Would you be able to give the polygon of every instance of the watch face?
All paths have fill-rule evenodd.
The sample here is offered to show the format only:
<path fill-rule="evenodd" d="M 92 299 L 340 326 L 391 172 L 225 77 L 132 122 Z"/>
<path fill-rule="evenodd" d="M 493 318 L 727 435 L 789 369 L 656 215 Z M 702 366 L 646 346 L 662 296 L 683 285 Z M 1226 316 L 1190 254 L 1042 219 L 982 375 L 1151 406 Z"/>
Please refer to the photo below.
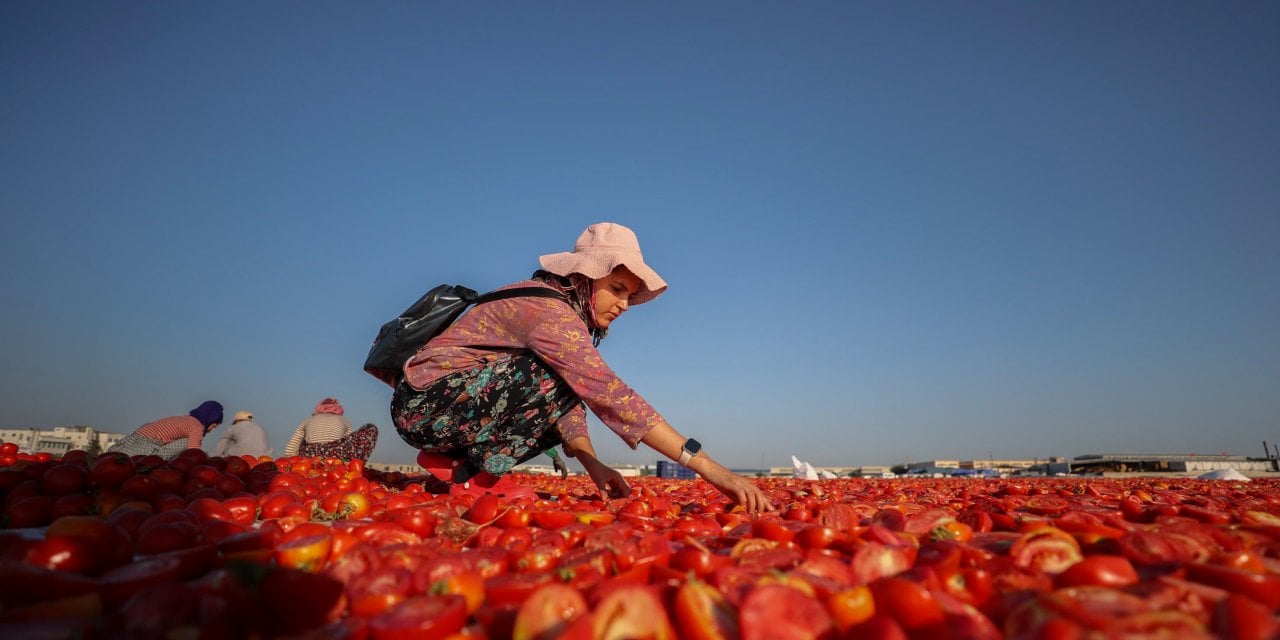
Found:
<path fill-rule="evenodd" d="M 698 441 L 691 438 L 687 440 L 683 447 L 687 451 L 691 454 L 696 454 L 701 450 L 701 445 Z"/>

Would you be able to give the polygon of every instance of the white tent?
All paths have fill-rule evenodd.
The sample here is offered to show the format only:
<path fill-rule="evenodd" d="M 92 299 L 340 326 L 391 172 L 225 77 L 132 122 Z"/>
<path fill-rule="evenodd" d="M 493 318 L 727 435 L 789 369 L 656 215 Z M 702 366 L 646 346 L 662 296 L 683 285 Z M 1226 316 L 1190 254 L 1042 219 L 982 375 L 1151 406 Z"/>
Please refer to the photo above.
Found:
<path fill-rule="evenodd" d="M 1252 480 L 1232 467 L 1227 469 L 1210 471 L 1198 476 L 1198 478 L 1203 479 L 1232 480 L 1235 481 L 1249 482 Z"/>

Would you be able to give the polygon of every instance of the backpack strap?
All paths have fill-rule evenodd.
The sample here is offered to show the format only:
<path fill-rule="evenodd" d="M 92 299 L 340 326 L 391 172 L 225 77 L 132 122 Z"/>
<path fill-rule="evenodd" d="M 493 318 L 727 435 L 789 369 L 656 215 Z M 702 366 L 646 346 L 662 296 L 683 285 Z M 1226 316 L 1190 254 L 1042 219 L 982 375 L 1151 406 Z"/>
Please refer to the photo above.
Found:
<path fill-rule="evenodd" d="M 493 301 L 517 297 L 536 297 L 565 299 L 564 295 L 552 289 L 544 287 L 518 287 L 514 288 L 494 291 L 482 295 L 472 300 L 473 304 L 477 305 Z"/>

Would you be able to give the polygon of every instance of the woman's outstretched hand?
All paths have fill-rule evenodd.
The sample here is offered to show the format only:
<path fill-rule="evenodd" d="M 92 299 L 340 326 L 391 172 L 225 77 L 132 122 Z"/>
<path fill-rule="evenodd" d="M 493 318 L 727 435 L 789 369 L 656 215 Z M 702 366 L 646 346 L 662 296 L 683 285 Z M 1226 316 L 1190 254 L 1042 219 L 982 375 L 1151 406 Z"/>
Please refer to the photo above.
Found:
<path fill-rule="evenodd" d="M 718 465 L 714 465 L 702 478 L 707 481 L 732 500 L 743 507 L 748 513 L 756 513 L 772 511 L 776 508 L 768 495 L 754 483 L 749 480 Z"/>
<path fill-rule="evenodd" d="M 587 467 L 588 473 L 602 494 L 606 499 L 613 498 L 624 498 L 630 496 L 631 488 L 622 475 L 614 469 L 602 463 L 598 463 Z"/>

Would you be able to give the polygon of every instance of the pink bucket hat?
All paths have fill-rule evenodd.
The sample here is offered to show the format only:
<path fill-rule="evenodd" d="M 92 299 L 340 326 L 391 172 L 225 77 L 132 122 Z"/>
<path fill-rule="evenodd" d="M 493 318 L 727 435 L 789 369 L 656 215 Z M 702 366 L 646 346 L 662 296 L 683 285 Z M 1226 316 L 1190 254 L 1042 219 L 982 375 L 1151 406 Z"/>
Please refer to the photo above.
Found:
<path fill-rule="evenodd" d="M 666 290 L 667 284 L 657 273 L 644 262 L 636 235 L 627 227 L 614 223 L 605 222 L 590 225 L 577 239 L 572 252 L 555 253 L 541 256 L 538 260 L 544 269 L 559 276 L 567 276 L 575 272 L 594 279 L 606 276 L 619 266 L 623 266 L 642 281 L 642 288 L 631 297 L 630 304 L 641 304 L 655 298 Z"/>

